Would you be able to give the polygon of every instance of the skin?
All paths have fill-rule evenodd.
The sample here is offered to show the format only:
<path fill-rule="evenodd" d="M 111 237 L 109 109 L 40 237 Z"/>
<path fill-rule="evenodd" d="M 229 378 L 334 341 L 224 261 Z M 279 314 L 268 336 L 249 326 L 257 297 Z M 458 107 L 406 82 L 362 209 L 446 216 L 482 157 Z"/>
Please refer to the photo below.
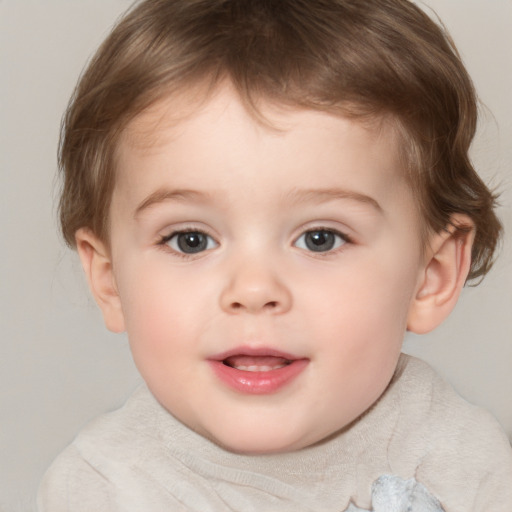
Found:
<path fill-rule="evenodd" d="M 118 332 L 126 330 L 137 367 L 157 400 L 184 424 L 231 451 L 250 453 L 294 451 L 318 442 L 352 422 L 378 399 L 393 376 L 406 329 L 424 332 L 436 326 L 451 311 L 467 273 L 471 238 L 458 243 L 448 232 L 432 236 L 426 252 L 421 249 L 418 209 L 398 163 L 396 142 L 391 129 L 371 127 L 327 113 L 266 107 L 265 114 L 276 129 L 261 125 L 248 114 L 233 91 L 224 86 L 205 104 L 177 116 L 172 99 L 158 104 L 131 122 L 118 148 L 118 174 L 111 206 L 111 239 L 108 247 L 85 228 L 77 233 L 77 245 L 92 289 L 110 329 Z M 213 356 L 241 347 L 283 351 L 307 362 L 297 377 L 275 391 L 256 394 L 240 392 L 219 379 L 208 362 Z M 205 250 L 186 255 L 180 247 L 184 230 L 205 234 Z M 321 251 L 310 250 L 312 233 L 333 235 L 333 246 Z"/>

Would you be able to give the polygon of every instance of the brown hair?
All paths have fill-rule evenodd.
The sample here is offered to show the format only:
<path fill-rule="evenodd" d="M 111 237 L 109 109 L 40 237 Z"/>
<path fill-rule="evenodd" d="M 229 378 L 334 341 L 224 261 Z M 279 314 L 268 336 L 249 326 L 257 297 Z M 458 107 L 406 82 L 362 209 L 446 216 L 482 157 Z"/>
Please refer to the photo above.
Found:
<path fill-rule="evenodd" d="M 390 117 L 400 137 L 403 162 L 425 221 L 426 230 L 438 232 L 448 226 L 454 213 L 467 214 L 476 227 L 469 279 L 482 276 L 489 270 L 502 227 L 494 214 L 495 198 L 475 172 L 468 157 L 468 150 L 476 128 L 477 110 L 475 93 L 470 79 L 450 39 L 441 28 L 416 6 L 404 0 L 147 0 L 132 8 L 120 21 L 100 48 L 80 79 L 63 122 L 60 150 L 60 166 L 65 179 L 59 208 L 63 235 L 69 245 L 74 246 L 74 233 L 81 227 L 90 227 L 102 240 L 108 241 L 108 215 L 115 177 L 115 149 L 120 136 L 129 121 L 159 99 L 195 84 L 205 83 L 212 89 L 220 80 L 229 79 L 249 109 L 258 116 L 257 101 L 263 99 L 293 106 L 323 110 L 372 119 Z"/>

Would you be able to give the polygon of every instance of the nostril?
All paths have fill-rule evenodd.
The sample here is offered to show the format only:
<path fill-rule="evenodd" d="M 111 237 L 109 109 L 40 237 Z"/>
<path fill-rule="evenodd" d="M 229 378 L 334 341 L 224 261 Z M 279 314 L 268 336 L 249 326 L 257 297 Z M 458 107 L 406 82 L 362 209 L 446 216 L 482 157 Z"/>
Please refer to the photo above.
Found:
<path fill-rule="evenodd" d="M 278 301 L 270 301 L 266 303 L 263 306 L 264 309 L 276 309 L 278 306 Z M 243 309 L 245 308 L 243 304 L 239 302 L 233 302 L 231 305 L 231 309 L 234 310 L 238 310 Z"/>
<path fill-rule="evenodd" d="M 286 288 L 275 283 L 271 283 L 267 286 L 263 284 L 257 286 L 250 283 L 236 282 L 224 290 L 219 298 L 219 303 L 223 311 L 234 315 L 238 315 L 245 312 L 253 314 L 258 313 L 263 313 L 275 315 L 288 311 L 291 306 L 291 296 Z"/>

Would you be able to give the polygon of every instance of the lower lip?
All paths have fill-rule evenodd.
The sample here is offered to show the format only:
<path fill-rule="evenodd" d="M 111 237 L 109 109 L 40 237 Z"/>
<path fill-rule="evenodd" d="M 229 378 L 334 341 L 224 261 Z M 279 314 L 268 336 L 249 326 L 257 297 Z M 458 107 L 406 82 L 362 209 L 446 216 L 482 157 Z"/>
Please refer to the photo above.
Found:
<path fill-rule="evenodd" d="M 220 380 L 230 388 L 236 391 L 247 394 L 269 394 L 277 392 L 293 381 L 306 367 L 308 363 L 308 359 L 299 359 L 281 368 L 268 371 L 253 372 L 241 370 L 225 365 L 222 361 L 216 361 L 210 360 L 209 362 L 215 373 Z"/>

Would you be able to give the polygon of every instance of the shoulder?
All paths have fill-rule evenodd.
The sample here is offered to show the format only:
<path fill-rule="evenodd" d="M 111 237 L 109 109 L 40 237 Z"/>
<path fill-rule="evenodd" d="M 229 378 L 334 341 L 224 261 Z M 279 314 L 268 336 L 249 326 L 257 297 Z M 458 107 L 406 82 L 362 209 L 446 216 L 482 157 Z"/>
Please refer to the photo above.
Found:
<path fill-rule="evenodd" d="M 163 494 L 164 490 L 159 490 L 154 478 L 146 478 L 141 474 L 145 472 L 151 474 L 154 461 L 165 461 L 165 465 L 169 468 L 168 476 L 172 479 L 172 459 L 165 451 L 165 447 L 158 435 L 158 424 L 162 422 L 162 418 L 171 423 L 171 427 L 173 422 L 145 387 L 140 387 L 122 408 L 103 415 L 90 422 L 77 436 L 73 442 L 58 456 L 46 473 L 40 485 L 38 493 L 38 511 L 43 512 L 88 512 L 92 510 L 132 510 L 132 506 L 143 510 L 145 505 L 139 500 L 145 500 L 145 494 L 159 502 L 155 494 Z M 130 498 L 134 498 L 130 506 L 120 505 Z M 166 503 L 172 503 L 171 498 L 167 496 Z"/>
<path fill-rule="evenodd" d="M 396 379 L 403 421 L 408 427 L 412 424 L 421 431 L 430 431 L 429 438 L 432 443 L 444 443 L 449 442 L 450 447 L 446 446 L 443 451 L 455 451 L 457 445 L 465 444 L 466 448 L 464 452 L 478 457 L 480 461 L 484 462 L 483 458 L 490 459 L 485 454 L 494 454 L 496 450 L 506 458 L 512 457 L 512 450 L 509 442 L 503 430 L 495 418 L 486 410 L 470 403 L 463 398 L 425 362 L 411 356 L 404 356 L 398 368 Z M 484 448 L 484 454 L 477 453 L 477 448 Z M 468 446 L 469 441 L 473 449 Z"/>
<path fill-rule="evenodd" d="M 399 366 L 394 384 L 400 397 L 401 413 L 397 428 L 400 432 L 401 443 L 405 443 L 409 452 L 414 454 L 420 462 L 415 471 L 415 476 L 440 498 L 447 510 L 509 510 L 512 503 L 512 449 L 510 443 L 498 422 L 485 410 L 467 402 L 426 363 L 406 355 Z M 403 444 L 394 448 L 403 451 Z"/>
<path fill-rule="evenodd" d="M 85 512 L 93 509 L 100 503 L 105 506 L 105 510 L 110 509 L 109 486 L 108 478 L 92 466 L 88 462 L 79 452 L 73 443 L 64 450 L 49 468 L 40 484 L 37 499 L 39 512 L 62 512 L 66 511 Z"/>

